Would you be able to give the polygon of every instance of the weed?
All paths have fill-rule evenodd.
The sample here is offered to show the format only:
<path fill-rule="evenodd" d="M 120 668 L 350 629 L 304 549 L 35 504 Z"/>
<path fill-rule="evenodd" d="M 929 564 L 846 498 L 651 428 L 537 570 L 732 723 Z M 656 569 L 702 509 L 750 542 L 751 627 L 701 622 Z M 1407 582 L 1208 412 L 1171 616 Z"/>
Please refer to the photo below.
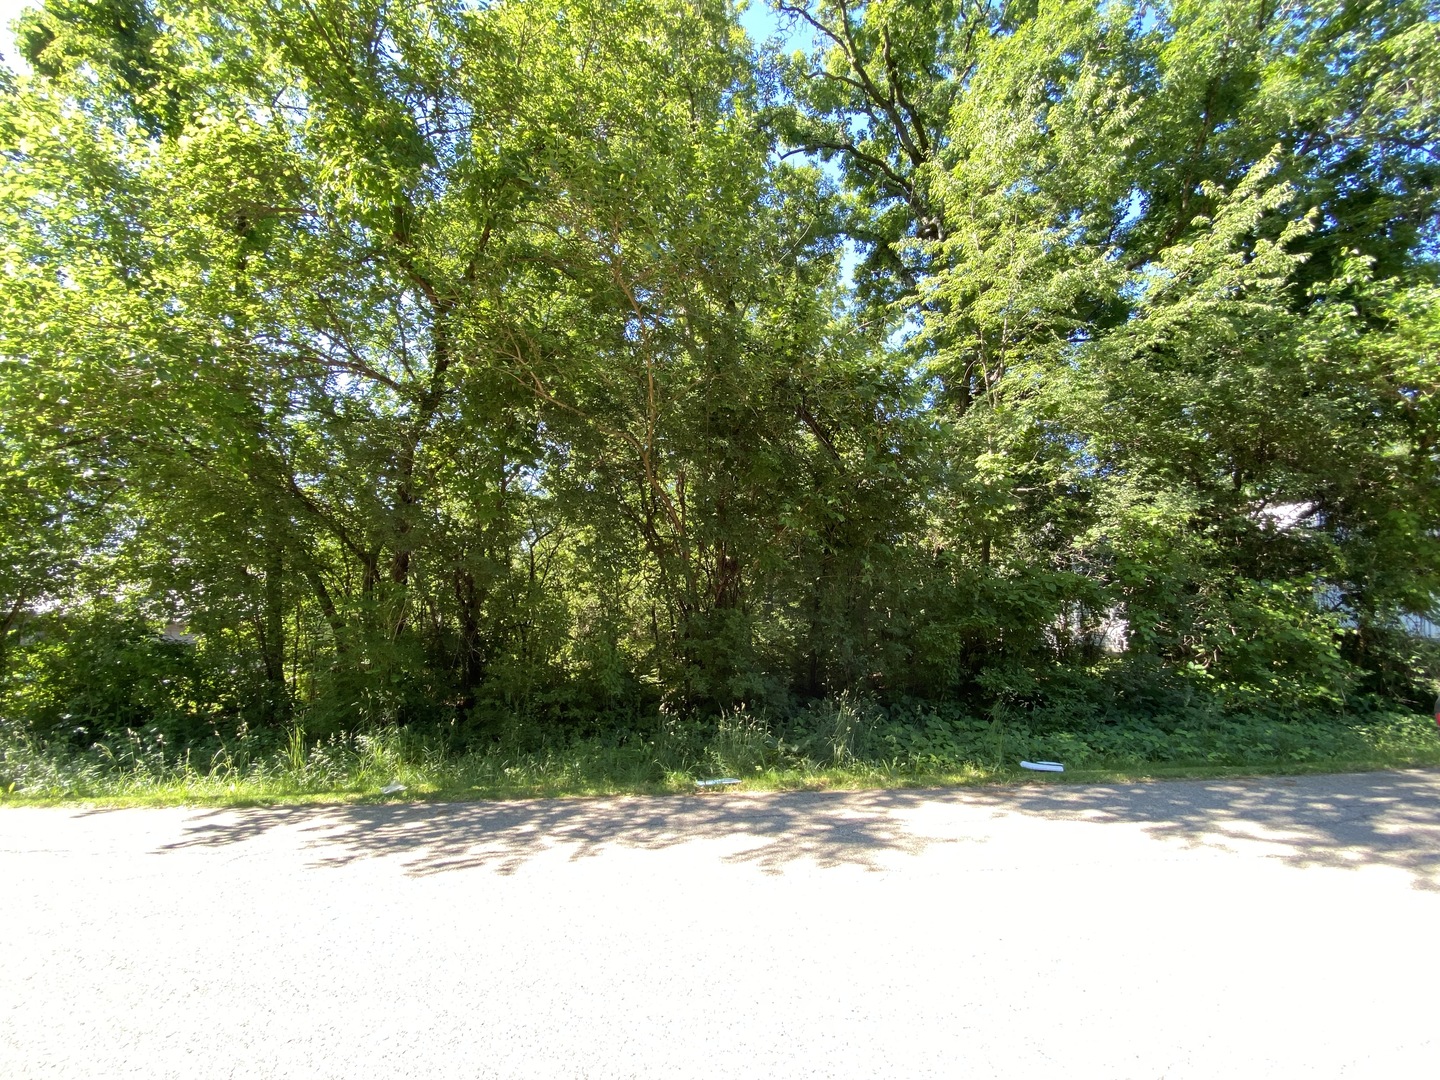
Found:
<path fill-rule="evenodd" d="M 736 776 L 750 789 L 841 788 L 964 784 L 1015 778 L 1020 757 L 1062 760 L 1069 778 L 1107 780 L 1129 777 L 1325 771 L 1440 764 L 1440 741 L 1429 718 L 1396 713 L 1283 721 L 1263 716 L 1140 718 L 1057 728 L 1011 707 L 980 718 L 929 706 L 886 711 L 862 699 L 846 697 L 815 704 L 781 722 L 762 711 L 735 709 L 712 721 L 663 715 L 651 731 L 621 739 L 556 740 L 520 747 L 498 743 L 456 752 L 443 736 L 397 726 L 310 741 L 298 725 L 269 740 L 246 731 L 218 745 L 175 750 L 157 733 L 130 729 L 122 739 L 81 751 L 16 740 L 0 748 L 0 802 L 249 803 L 283 800 L 376 798 L 394 780 L 406 785 L 408 797 L 460 799 L 693 791 L 696 778 Z"/>

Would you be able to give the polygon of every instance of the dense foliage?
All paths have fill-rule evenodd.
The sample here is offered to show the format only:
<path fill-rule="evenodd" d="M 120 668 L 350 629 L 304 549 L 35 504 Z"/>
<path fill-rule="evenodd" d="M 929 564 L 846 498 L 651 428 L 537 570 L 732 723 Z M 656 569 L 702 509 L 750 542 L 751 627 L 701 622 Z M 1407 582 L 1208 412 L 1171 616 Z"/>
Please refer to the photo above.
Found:
<path fill-rule="evenodd" d="M 901 0 L 778 2 L 770 41 L 747 37 L 727 0 L 49 0 L 16 25 L 26 70 L 0 87 L 0 743 L 84 748 L 129 730 L 178 748 L 249 729 L 337 735 L 399 724 L 441 728 L 473 746 L 526 733 L 642 739 L 672 717 L 716 717 L 739 706 L 787 717 L 857 693 L 892 716 L 1053 717 L 1055 728 L 1161 716 L 1295 716 L 1427 705 L 1434 671 L 1406 620 L 1433 609 L 1440 586 L 1440 218 L 1440 6 L 1433 0 Z M 922 738 L 918 720 L 887 722 L 892 741 Z"/>

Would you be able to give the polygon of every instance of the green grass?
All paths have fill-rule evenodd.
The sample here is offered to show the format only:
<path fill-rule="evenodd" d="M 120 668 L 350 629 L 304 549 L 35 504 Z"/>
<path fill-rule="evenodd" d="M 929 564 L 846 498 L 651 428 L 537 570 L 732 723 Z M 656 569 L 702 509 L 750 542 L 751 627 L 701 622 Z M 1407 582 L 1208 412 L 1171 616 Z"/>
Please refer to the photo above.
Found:
<path fill-rule="evenodd" d="M 462 753 L 447 750 L 444 741 L 397 728 L 349 738 L 308 739 L 299 728 L 266 749 L 255 739 L 239 740 L 204 754 L 173 755 L 136 732 L 123 746 L 101 745 L 82 753 L 55 754 L 33 746 L 8 746 L 0 754 L 0 805 L 94 804 L 111 806 L 242 805 L 299 802 L 501 799 L 694 792 L 699 777 L 731 776 L 747 791 L 945 787 L 989 784 L 1103 782 L 1357 771 L 1440 765 L 1440 740 L 1432 720 L 1401 713 L 1295 722 L 1253 718 L 1163 723 L 1150 721 L 1044 730 L 1000 716 L 982 720 L 913 715 L 903 722 L 843 701 L 778 735 L 764 718 L 736 713 L 710 725 L 671 725 L 621 744 L 592 741 L 525 749 L 492 748 Z M 1064 760 L 1065 774 L 1036 774 L 1017 767 L 1022 757 Z M 383 796 L 380 789 L 396 782 L 406 785 L 403 794 Z"/>

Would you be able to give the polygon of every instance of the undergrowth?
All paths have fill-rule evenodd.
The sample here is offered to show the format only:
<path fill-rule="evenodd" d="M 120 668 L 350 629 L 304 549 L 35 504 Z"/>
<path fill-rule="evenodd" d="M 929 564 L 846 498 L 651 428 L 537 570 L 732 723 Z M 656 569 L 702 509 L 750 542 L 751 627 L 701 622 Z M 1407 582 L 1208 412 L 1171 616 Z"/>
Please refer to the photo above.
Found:
<path fill-rule="evenodd" d="M 519 725 L 506 741 L 464 745 L 453 732 L 390 727 L 360 734 L 311 738 L 298 726 L 281 733 L 245 733 L 175 752 L 159 732 L 139 730 L 80 751 L 16 740 L 0 749 L 0 802 L 99 801 L 139 803 L 258 802 L 294 799 L 381 797 L 382 788 L 404 785 L 393 797 L 484 798 L 693 791 L 696 779 L 730 777 L 749 789 L 901 786 L 999 781 L 1017 778 L 1022 758 L 1063 761 L 1068 777 L 1082 779 L 1339 770 L 1440 764 L 1440 738 L 1428 717 L 1379 711 L 1356 717 L 1273 718 L 1253 715 L 1134 718 L 1078 724 L 999 707 L 977 717 L 929 706 L 883 708 L 858 699 L 823 701 L 784 719 L 740 708 L 708 722 L 660 716 L 649 729 L 598 737 L 566 739 Z"/>

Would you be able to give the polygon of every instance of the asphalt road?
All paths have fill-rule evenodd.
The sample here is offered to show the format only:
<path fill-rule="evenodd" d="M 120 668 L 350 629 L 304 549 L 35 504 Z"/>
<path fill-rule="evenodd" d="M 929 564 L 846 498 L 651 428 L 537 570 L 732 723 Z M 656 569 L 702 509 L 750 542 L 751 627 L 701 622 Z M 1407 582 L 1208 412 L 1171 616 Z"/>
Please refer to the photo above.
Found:
<path fill-rule="evenodd" d="M 1300 779 L 846 794 L 720 795 L 671 798 L 243 810 L 0 810 L 0 1078 L 731 1077 L 1376 1077 L 1440 1077 L 1440 772 L 1411 772 Z"/>

